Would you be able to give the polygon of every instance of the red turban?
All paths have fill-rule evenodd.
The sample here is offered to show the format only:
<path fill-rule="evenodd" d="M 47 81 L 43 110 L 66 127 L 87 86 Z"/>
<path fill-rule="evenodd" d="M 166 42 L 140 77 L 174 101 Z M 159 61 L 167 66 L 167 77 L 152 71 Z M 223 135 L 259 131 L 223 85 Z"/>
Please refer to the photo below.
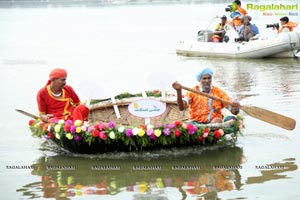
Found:
<path fill-rule="evenodd" d="M 49 85 L 51 81 L 52 80 L 56 78 L 60 78 L 67 77 L 67 71 L 64 69 L 58 68 L 56 68 L 52 70 L 49 75 L 49 79 L 46 85 Z"/>

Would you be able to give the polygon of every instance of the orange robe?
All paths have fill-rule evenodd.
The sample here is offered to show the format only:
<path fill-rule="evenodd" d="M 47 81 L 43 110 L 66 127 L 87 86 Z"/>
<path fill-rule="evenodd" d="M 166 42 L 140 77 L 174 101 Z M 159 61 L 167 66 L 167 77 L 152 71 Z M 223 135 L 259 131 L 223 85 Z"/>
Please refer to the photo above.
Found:
<path fill-rule="evenodd" d="M 56 98 L 51 94 L 50 85 L 47 85 L 38 91 L 37 97 L 38 109 L 40 114 L 53 114 L 55 119 L 65 119 L 63 120 L 71 119 L 75 120 L 79 119 L 81 120 L 85 120 L 88 118 L 88 114 L 89 110 L 86 106 L 80 105 L 80 100 L 75 92 L 71 86 L 65 85 L 62 91 L 62 95 L 61 98 Z"/>
<path fill-rule="evenodd" d="M 211 99 L 201 95 L 190 92 L 186 92 L 186 99 L 184 99 L 188 102 L 189 108 L 190 119 L 196 122 L 201 123 L 210 123 L 213 119 L 217 117 L 222 118 L 222 115 L 221 110 L 227 105 L 221 102 L 214 100 Z M 212 89 L 210 95 L 221 98 L 227 101 L 231 102 L 231 98 L 221 89 L 215 86 L 212 86 Z M 200 90 L 200 86 L 195 86 L 194 89 L 199 90 Z"/>

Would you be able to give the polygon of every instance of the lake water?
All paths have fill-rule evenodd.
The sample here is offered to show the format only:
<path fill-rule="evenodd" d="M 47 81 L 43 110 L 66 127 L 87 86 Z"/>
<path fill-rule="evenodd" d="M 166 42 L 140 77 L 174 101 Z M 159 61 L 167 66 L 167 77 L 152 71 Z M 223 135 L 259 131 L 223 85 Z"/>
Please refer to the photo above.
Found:
<path fill-rule="evenodd" d="M 191 3 L 155 4 L 76 7 L 70 6 L 0 8 L 0 71 L 1 77 L 0 92 L 1 96 L 0 139 L 1 162 L 0 167 L 1 178 L 0 195 L 1 199 L 41 199 L 45 198 L 94 199 L 223 199 L 299 199 L 300 163 L 299 145 L 300 141 L 300 61 L 296 59 L 246 59 L 240 60 L 216 58 L 188 58 L 177 56 L 174 49 L 179 40 L 196 40 L 197 31 L 207 27 L 214 16 L 224 14 L 224 8 L 229 2 L 195 4 Z M 195 147 L 147 152 L 121 153 L 113 153 L 98 155 L 74 155 L 50 145 L 45 141 L 32 137 L 27 125 L 29 118 L 16 112 L 17 108 L 36 114 L 37 110 L 35 98 L 37 90 L 45 84 L 50 70 L 55 67 L 62 67 L 68 70 L 68 83 L 74 87 L 82 99 L 109 97 L 125 91 L 134 93 L 149 89 L 166 89 L 172 92 L 171 83 L 176 80 L 187 86 L 196 85 L 195 75 L 204 67 L 210 67 L 215 70 L 214 83 L 222 88 L 243 105 L 251 105 L 263 108 L 294 118 L 298 123 L 293 131 L 288 131 L 245 115 L 245 127 L 235 146 Z M 265 24 L 279 21 L 277 17 L 265 17 L 258 11 L 249 11 L 262 33 L 266 33 Z M 75 170 L 51 170 L 48 166 L 74 166 Z M 12 169 L 16 166 L 33 166 L 33 169 Z M 118 169 L 102 170 L 98 166 L 113 166 Z M 152 166 L 151 170 L 138 170 L 138 166 Z M 228 166 L 233 169 L 217 168 L 215 166 Z M 296 22 L 300 18 L 290 17 Z M 178 170 L 182 166 L 191 168 Z M 218 21 L 212 21 L 212 27 Z"/>

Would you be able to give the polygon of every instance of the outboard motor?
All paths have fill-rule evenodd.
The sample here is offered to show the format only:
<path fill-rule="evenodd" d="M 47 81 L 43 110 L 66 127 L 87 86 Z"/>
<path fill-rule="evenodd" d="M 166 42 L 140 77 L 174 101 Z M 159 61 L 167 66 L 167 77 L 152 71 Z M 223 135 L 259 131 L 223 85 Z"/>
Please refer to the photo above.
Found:
<path fill-rule="evenodd" d="M 213 31 L 207 30 L 200 30 L 199 32 L 198 30 L 197 40 L 200 42 L 210 42 L 211 39 L 213 35 Z"/>

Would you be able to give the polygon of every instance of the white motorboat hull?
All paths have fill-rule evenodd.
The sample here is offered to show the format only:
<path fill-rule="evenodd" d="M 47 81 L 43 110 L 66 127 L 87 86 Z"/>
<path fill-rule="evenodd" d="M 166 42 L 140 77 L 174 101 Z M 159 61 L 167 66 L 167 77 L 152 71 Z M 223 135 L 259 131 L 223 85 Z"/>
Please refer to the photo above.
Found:
<path fill-rule="evenodd" d="M 296 52 L 300 50 L 300 32 L 290 32 L 286 33 L 283 33 L 268 37 L 269 38 L 255 40 L 248 42 L 237 42 L 229 43 L 221 42 L 223 43 L 213 42 L 203 42 L 199 41 L 190 43 L 183 41 L 179 42 L 176 52 L 179 56 L 180 55 L 191 57 L 215 57 L 238 58 L 254 58 L 277 57 L 290 57 L 294 56 Z"/>

